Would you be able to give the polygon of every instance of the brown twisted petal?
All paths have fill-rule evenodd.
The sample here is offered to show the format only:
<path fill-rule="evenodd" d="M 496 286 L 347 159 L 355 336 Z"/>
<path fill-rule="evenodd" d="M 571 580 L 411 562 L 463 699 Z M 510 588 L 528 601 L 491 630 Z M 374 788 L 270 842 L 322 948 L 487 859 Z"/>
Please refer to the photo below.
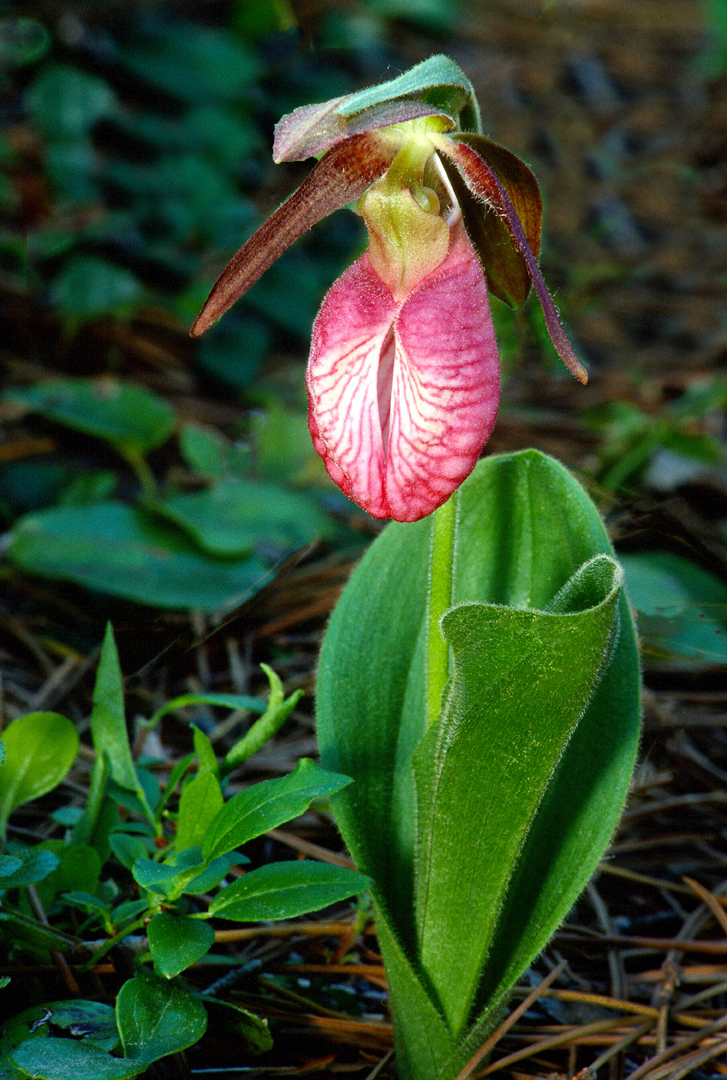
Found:
<path fill-rule="evenodd" d="M 587 370 L 575 354 L 543 278 L 516 211 L 507 193 L 494 172 L 470 146 L 443 136 L 431 136 L 439 152 L 453 161 L 469 189 L 476 198 L 492 207 L 500 216 L 507 226 L 513 241 L 521 252 L 543 311 L 548 333 L 559 356 L 580 382 L 586 384 L 588 380 Z"/>
<path fill-rule="evenodd" d="M 453 161 L 446 158 L 441 160 L 461 208 L 465 226 L 486 272 L 490 292 L 513 307 L 520 307 L 527 298 L 531 285 L 531 278 L 523 255 L 512 239 L 507 224 L 493 207 L 484 204 L 473 195 Z M 451 137 L 470 146 L 495 174 L 510 198 L 536 260 L 539 254 L 542 219 L 542 201 L 537 181 L 528 167 L 514 154 L 483 136 L 470 133 L 455 133 Z"/>
<path fill-rule="evenodd" d="M 361 196 L 373 182 L 385 172 L 395 155 L 395 144 L 374 134 L 359 134 L 347 139 L 332 150 L 316 165 L 303 183 L 260 227 L 240 249 L 220 275 L 190 331 L 193 337 L 201 335 L 238 299 L 244 294 L 287 248 L 315 224 L 331 213 Z"/>

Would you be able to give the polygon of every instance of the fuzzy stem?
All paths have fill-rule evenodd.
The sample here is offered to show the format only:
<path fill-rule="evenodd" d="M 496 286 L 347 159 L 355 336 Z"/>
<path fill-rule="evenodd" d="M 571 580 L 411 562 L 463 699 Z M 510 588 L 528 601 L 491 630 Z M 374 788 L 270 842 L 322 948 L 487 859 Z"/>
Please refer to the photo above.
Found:
<path fill-rule="evenodd" d="M 452 606 L 458 503 L 458 490 L 432 514 L 432 539 L 431 543 L 427 621 L 427 690 L 427 728 L 435 723 L 440 715 L 443 694 L 449 675 L 449 646 L 443 639 L 439 625 L 441 617 Z"/>

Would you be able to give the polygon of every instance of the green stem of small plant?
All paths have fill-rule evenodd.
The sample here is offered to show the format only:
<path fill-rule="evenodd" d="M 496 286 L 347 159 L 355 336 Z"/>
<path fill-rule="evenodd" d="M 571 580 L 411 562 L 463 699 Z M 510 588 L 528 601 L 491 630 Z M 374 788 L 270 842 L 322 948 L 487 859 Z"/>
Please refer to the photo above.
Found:
<path fill-rule="evenodd" d="M 146 912 L 138 919 L 130 924 L 126 925 L 95 951 L 91 957 L 84 965 L 83 970 L 92 970 L 106 954 L 110 951 L 124 938 L 138 930 L 143 929 L 155 912 L 151 910 Z"/>
<path fill-rule="evenodd" d="M 124 447 L 119 449 L 123 456 L 134 471 L 141 486 L 143 495 L 149 498 L 154 498 L 157 494 L 157 485 L 156 480 L 152 471 L 143 455 L 135 450 Z"/>
<path fill-rule="evenodd" d="M 449 647 L 442 636 L 440 628 L 441 617 L 452 605 L 458 509 L 458 491 L 432 514 L 432 524 L 427 621 L 427 681 L 426 686 L 427 726 L 434 724 L 440 715 L 443 694 L 449 675 Z"/>

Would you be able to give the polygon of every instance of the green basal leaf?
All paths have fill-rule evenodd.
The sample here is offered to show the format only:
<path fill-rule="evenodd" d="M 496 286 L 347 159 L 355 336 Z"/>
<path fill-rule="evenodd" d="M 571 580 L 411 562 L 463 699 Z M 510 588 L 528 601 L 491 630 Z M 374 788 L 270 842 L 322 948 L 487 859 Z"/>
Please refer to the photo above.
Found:
<path fill-rule="evenodd" d="M 210 826 L 203 844 L 204 858 L 209 859 L 227 853 L 271 829 L 304 813 L 313 799 L 327 798 L 350 783 L 350 778 L 324 770 L 310 759 L 301 759 L 292 773 L 283 777 L 258 783 L 236 795 L 226 803 Z"/>
<path fill-rule="evenodd" d="M 297 860 L 266 865 L 248 873 L 222 890 L 211 903 L 208 913 L 220 918 L 249 922 L 260 920 L 279 920 L 291 918 L 328 906 L 362 892 L 370 886 L 370 879 L 350 869 L 316 862 Z"/>
<path fill-rule="evenodd" d="M 161 912 L 152 919 L 147 928 L 147 934 L 152 958 L 156 972 L 168 979 L 176 976 L 207 953 L 215 939 L 214 929 L 207 923 L 196 919 Z"/>
<path fill-rule="evenodd" d="M 377 936 L 392 994 L 392 1017 L 397 1040 L 397 1069 L 403 1077 L 416 1076 L 437 1077 L 441 1062 L 451 1055 L 455 1044 L 438 1007 L 432 1000 L 419 974 L 402 948 L 400 942 L 391 929 L 389 919 L 377 916 Z"/>
<path fill-rule="evenodd" d="M 13 721 L 2 732 L 6 756 L 0 770 L 0 834 L 4 833 L 10 814 L 18 807 L 47 793 L 60 784 L 70 769 L 78 751 L 79 737 L 71 721 L 61 715 L 50 712 L 34 712 Z"/>
<path fill-rule="evenodd" d="M 557 613 L 515 609 L 475 602 L 464 603 L 446 613 L 441 628 L 453 651 L 453 673 L 441 721 L 426 734 L 414 757 L 416 800 L 419 812 L 416 858 L 418 940 L 422 967 L 428 973 L 451 1030 L 459 1037 L 465 1027 L 513 872 L 541 798 L 608 659 L 617 628 L 616 611 L 622 573 L 612 558 L 600 555 L 574 574 L 562 592 L 571 602 Z"/>
<path fill-rule="evenodd" d="M 170 436 L 176 421 L 175 411 L 163 398 L 142 386 L 113 379 L 64 378 L 44 381 L 24 390 L 14 390 L 6 395 L 7 399 L 22 404 L 30 411 L 39 413 L 48 419 L 105 440 L 127 452 L 142 454 L 158 447 Z"/>
<path fill-rule="evenodd" d="M 142 1059 L 148 1064 L 162 1057 L 182 1051 L 199 1040 L 206 1030 L 207 1016 L 203 1005 L 180 984 L 171 984 L 163 979 L 136 977 L 126 982 L 119 992 L 116 1003 L 116 1017 L 125 1057 Z"/>
<path fill-rule="evenodd" d="M 510 987 L 545 944 L 576 899 L 605 849 L 623 804 L 636 753 L 639 724 L 639 676 L 633 623 L 620 586 L 621 574 L 595 506 L 563 467 L 534 451 L 482 460 L 461 490 L 453 605 L 440 624 L 452 650 L 453 667 L 442 714 L 428 734 L 425 730 L 425 638 L 430 522 L 387 526 L 354 573 L 331 620 L 322 651 L 318 680 L 318 729 L 324 766 L 351 775 L 356 782 L 333 799 L 342 833 L 361 871 L 372 876 L 379 932 L 393 996 L 399 1060 L 406 1080 L 449 1080 L 456 1077 L 500 1015 Z"/>

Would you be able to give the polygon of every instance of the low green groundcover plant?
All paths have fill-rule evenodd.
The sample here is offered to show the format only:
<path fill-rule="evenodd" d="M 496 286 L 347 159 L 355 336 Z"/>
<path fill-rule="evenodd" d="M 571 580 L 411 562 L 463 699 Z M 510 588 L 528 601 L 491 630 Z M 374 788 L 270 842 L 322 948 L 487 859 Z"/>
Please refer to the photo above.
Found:
<path fill-rule="evenodd" d="M 236 876 L 236 868 L 250 864 L 243 845 L 305 811 L 313 800 L 327 800 L 351 781 L 303 758 L 291 774 L 252 785 L 225 799 L 226 779 L 279 729 L 296 705 L 300 691 L 285 699 L 280 679 L 266 666 L 271 689 L 268 702 L 242 695 L 188 694 L 165 703 L 141 728 L 148 731 L 168 712 L 197 702 L 262 713 L 221 761 L 201 729 L 193 728 L 194 751 L 176 762 L 162 788 L 150 767 L 134 760 L 127 733 L 121 673 L 113 635 L 109 626 L 99 662 L 90 723 L 94 757 L 88 798 L 83 808 L 61 807 L 53 815 L 66 829 L 66 838 L 29 845 L 7 836 L 8 821 L 16 809 L 56 788 L 65 778 L 79 750 L 79 735 L 69 719 L 54 712 L 35 712 L 16 719 L 3 731 L 0 773 L 0 934 L 16 956 L 47 957 L 50 952 L 84 957 L 89 970 L 122 940 L 141 935 L 135 974 L 121 986 L 114 1006 L 94 1001 L 53 1001 L 25 1011 L 5 1025 L 0 1043 L 0 1077 L 34 1076 L 55 1080 L 112 1080 L 139 1075 L 155 1060 L 180 1051 L 201 1039 L 207 1024 L 206 998 L 185 982 L 181 973 L 205 956 L 216 942 L 212 919 L 239 922 L 286 919 L 327 906 L 362 892 L 370 882 L 361 874 L 339 866 L 300 860 L 264 864 Z M 272 1044 L 265 1021 L 231 1003 L 237 1027 L 253 1053 L 269 1049 Z M 39 901 L 48 921 L 39 919 L 33 900 Z"/>

